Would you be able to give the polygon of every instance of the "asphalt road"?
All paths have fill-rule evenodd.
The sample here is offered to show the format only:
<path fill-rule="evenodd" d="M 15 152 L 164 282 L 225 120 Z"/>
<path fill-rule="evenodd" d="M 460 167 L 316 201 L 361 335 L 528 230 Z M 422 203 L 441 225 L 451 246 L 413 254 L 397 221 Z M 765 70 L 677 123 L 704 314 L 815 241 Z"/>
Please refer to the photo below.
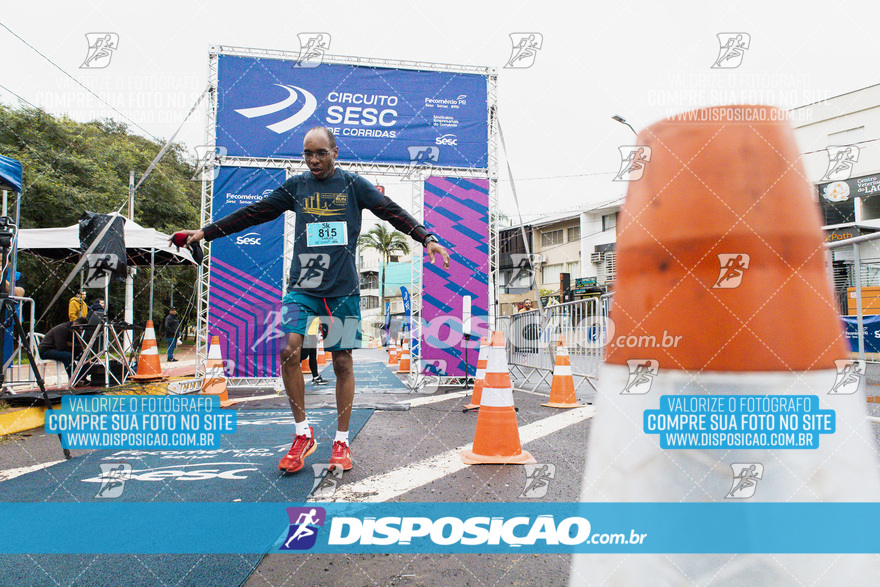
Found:
<path fill-rule="evenodd" d="M 540 406 L 547 396 L 541 393 L 514 392 L 524 449 L 532 453 L 540 465 L 552 465 L 555 470 L 542 497 L 524 497 L 527 484 L 526 467 L 509 465 L 461 466 L 456 451 L 472 443 L 477 414 L 461 412 L 470 397 L 455 390 L 441 390 L 433 395 L 397 393 L 359 387 L 355 407 L 378 407 L 352 444 L 355 467 L 347 473 L 331 499 L 354 501 L 435 502 L 577 502 L 583 475 L 593 410 L 591 406 L 574 410 L 557 410 Z M 276 554 L 266 555 L 245 584 L 249 587 L 293 585 L 536 585 L 566 585 L 571 561 L 569 555 L 537 555 L 512 552 L 508 554 L 459 555 L 414 555 L 394 554 L 372 555 Z M 37 429 L 0 440 L 0 471 L 62 459 L 57 438 Z M 287 401 L 282 395 L 237 404 L 236 409 L 287 409 Z M 333 405 L 332 389 L 306 387 L 316 392 L 306 398 L 310 407 Z M 870 365 L 867 378 L 869 396 L 880 395 L 880 366 Z M 358 350 L 355 361 L 383 361 L 384 353 L 378 350 Z M 233 390 L 232 397 L 265 396 L 273 392 L 265 390 Z M 577 393 L 581 403 L 592 397 L 591 389 Z M 869 409 L 877 415 L 879 404 L 868 403 Z M 873 428 L 880 444 L 880 425 Z"/>
<path fill-rule="evenodd" d="M 378 407 L 352 444 L 355 467 L 346 473 L 337 491 L 346 500 L 373 501 L 382 498 L 369 482 L 378 476 L 398 472 L 404 480 L 379 486 L 383 491 L 392 490 L 392 500 L 400 502 L 488 502 L 577 501 L 583 472 L 592 407 L 564 411 L 540 406 L 549 394 L 515 392 L 519 426 L 526 439 L 535 437 L 522 445 L 543 465 L 551 464 L 556 469 L 546 488 L 546 494 L 539 498 L 521 497 L 527 484 L 526 468 L 516 465 L 462 466 L 456 450 L 473 443 L 477 412 L 462 413 L 470 398 L 456 389 L 439 391 L 435 395 L 395 393 L 380 389 L 365 389 L 359 386 L 355 401 L 356 407 Z M 512 553 L 504 555 L 347 555 L 291 554 L 267 555 L 246 583 L 250 586 L 310 584 L 325 585 L 526 584 L 565 585 L 571 558 L 566 555 L 540 555 Z M 37 429 L 0 440 L 0 471 L 52 462 L 62 458 L 57 437 Z M 312 407 L 334 405 L 332 386 L 317 389 L 308 385 L 307 405 Z M 235 405 L 235 409 L 287 409 L 286 397 L 276 396 Z M 357 352 L 354 360 L 384 362 L 384 351 L 365 349 Z M 417 466 L 424 461 L 445 454 L 455 466 L 452 473 L 442 466 Z M 267 396 L 271 390 L 232 390 L 231 397 Z M 554 425 L 548 427 L 542 420 L 560 415 Z M 74 451 L 74 458 L 84 451 Z"/>

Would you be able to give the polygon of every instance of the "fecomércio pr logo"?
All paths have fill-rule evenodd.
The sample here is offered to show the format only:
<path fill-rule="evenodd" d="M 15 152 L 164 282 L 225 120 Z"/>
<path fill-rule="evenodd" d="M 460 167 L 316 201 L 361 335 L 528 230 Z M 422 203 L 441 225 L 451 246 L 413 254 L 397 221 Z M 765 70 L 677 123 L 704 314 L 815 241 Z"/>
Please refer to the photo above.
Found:
<path fill-rule="evenodd" d="M 279 549 L 284 550 L 307 550 L 312 548 L 316 543 L 319 529 L 323 527 L 326 519 L 326 510 L 321 507 L 290 507 L 286 509 L 290 523 L 287 539 Z"/>

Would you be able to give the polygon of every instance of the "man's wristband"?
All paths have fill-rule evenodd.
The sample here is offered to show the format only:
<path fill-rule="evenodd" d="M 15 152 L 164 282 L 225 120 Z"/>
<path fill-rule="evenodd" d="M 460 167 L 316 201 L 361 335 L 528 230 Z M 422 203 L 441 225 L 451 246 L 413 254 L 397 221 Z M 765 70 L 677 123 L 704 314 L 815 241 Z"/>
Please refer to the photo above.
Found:
<path fill-rule="evenodd" d="M 427 246 L 429 243 L 434 242 L 439 242 L 438 238 L 434 235 L 430 234 L 425 237 L 423 244 L 423 246 Z"/>

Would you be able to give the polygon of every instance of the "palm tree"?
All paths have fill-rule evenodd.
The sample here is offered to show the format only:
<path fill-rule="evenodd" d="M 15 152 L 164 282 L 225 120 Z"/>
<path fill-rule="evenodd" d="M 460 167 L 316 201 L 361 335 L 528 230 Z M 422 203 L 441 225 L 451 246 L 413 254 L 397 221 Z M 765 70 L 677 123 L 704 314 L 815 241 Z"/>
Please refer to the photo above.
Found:
<path fill-rule="evenodd" d="M 410 253 L 410 246 L 406 236 L 402 233 L 398 231 L 388 229 L 384 223 L 375 225 L 368 231 L 360 236 L 358 240 L 358 245 L 363 248 L 368 249 L 374 249 L 379 252 L 382 258 L 380 293 L 380 315 L 384 316 L 385 308 L 384 295 L 385 273 L 385 266 L 388 262 L 389 256 L 398 251 L 404 255 Z"/>

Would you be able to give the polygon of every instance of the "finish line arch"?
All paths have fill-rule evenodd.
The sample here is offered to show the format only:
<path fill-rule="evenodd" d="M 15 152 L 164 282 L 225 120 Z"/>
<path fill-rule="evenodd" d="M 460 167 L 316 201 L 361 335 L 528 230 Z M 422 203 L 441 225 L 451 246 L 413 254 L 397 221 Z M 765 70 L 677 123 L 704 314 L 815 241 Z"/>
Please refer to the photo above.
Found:
<path fill-rule="evenodd" d="M 475 320 L 475 337 L 493 321 L 497 285 L 491 277 L 497 273 L 497 233 L 490 234 L 488 220 L 497 208 L 496 72 L 493 68 L 325 55 L 319 67 L 296 68 L 300 53 L 218 46 L 209 53 L 209 75 L 212 91 L 206 119 L 206 154 L 202 163 L 201 224 L 205 225 L 268 194 L 290 176 L 307 170 L 299 151 L 305 131 L 314 126 L 329 126 L 337 135 L 340 168 L 367 175 L 411 180 L 411 213 L 445 242 L 456 262 L 445 282 L 434 272 L 424 273 L 422 254 L 413 255 L 411 272 L 412 312 L 425 320 L 413 320 L 414 360 L 411 388 L 421 384 L 423 348 L 432 361 L 429 375 L 445 360 L 443 375 L 452 378 L 475 373 L 477 353 L 469 351 L 466 368 L 459 345 L 439 354 L 425 342 L 422 322 L 444 314 L 459 316 L 463 295 L 472 294 L 475 317 L 485 311 L 485 320 Z M 224 338 L 224 357 L 231 361 L 227 373 L 235 385 L 278 385 L 280 299 L 292 250 L 293 212 L 289 212 L 277 220 L 236 235 L 205 244 L 205 257 L 198 276 L 197 374 L 203 374 L 208 342 L 214 333 Z"/>

